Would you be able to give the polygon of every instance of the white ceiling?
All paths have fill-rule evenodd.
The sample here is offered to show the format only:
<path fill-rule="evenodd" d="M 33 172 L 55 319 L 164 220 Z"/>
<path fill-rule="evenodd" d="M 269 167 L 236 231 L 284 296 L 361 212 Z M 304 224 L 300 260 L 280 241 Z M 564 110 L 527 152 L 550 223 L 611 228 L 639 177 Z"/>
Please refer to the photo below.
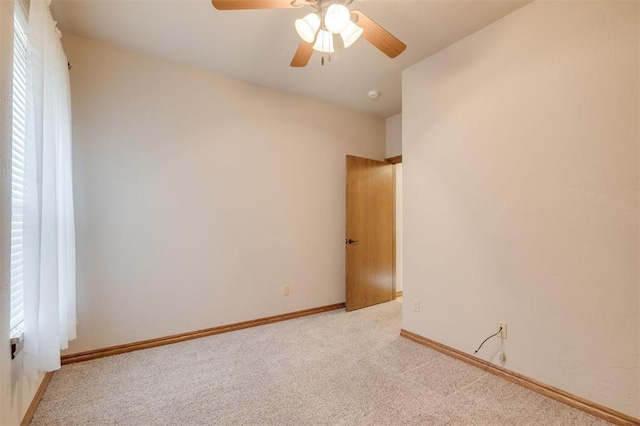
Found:
<path fill-rule="evenodd" d="M 394 60 L 389 58 L 362 39 L 346 50 L 337 42 L 337 51 L 330 64 L 321 67 L 319 54 L 315 52 L 307 68 L 291 68 L 289 64 L 299 42 L 294 26 L 294 20 L 310 12 L 311 8 L 264 10 L 218 11 L 212 7 L 210 0 L 52 0 L 52 11 L 63 33 L 82 36 L 117 45 L 130 50 L 160 57 L 262 85 L 308 96 L 385 118 L 401 112 L 401 71 L 449 45 L 523 6 L 532 0 L 355 0 L 350 8 L 359 9 L 407 44 L 407 50 Z M 367 95 L 370 90 L 378 90 L 381 95 L 376 101 L 370 100 Z"/>

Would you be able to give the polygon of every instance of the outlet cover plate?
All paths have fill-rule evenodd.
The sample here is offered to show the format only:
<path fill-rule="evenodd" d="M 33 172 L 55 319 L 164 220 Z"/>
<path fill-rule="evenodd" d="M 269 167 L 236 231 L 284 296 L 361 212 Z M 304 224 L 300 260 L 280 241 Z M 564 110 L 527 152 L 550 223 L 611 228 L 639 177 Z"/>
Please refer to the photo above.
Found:
<path fill-rule="evenodd" d="M 507 339 L 507 323 L 505 322 L 497 322 L 497 332 L 502 326 L 502 329 L 500 333 L 500 337 L 503 339 Z"/>

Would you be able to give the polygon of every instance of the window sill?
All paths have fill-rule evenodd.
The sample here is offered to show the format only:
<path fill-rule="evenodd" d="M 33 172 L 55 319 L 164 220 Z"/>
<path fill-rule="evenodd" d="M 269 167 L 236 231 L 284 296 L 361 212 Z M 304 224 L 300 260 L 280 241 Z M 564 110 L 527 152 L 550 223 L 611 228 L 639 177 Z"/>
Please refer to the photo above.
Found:
<path fill-rule="evenodd" d="M 24 346 L 24 328 L 23 323 L 20 323 L 10 331 L 10 341 L 11 355 L 11 359 L 14 359 Z"/>

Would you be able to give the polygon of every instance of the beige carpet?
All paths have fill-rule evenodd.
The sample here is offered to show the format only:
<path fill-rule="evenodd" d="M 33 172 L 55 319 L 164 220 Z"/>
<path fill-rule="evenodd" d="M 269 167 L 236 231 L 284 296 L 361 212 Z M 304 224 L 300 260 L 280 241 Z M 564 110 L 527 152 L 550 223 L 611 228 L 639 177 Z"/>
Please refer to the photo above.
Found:
<path fill-rule="evenodd" d="M 33 420 L 33 425 L 252 425 L 256 424 L 295 425 L 337 424 L 344 425 L 602 425 L 602 421 L 400 337 L 401 303 L 391 302 L 350 313 L 337 311 L 147 350 L 65 366 L 55 374 Z"/>

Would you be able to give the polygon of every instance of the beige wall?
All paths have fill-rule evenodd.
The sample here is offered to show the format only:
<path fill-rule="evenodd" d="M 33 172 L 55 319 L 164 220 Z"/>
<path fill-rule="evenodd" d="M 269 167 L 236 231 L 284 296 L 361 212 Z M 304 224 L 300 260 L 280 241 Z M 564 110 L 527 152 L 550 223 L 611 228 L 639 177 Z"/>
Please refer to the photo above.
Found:
<path fill-rule="evenodd" d="M 508 322 L 505 367 L 631 415 L 638 416 L 639 272 L 638 232 L 639 52 L 639 1 L 563 2 L 534 2 L 403 72 L 404 187 L 405 213 L 404 294 L 406 300 L 421 299 L 422 311 L 412 312 L 412 303 L 405 304 L 404 328 L 471 354 L 482 340 L 496 330 L 496 321 Z M 499 339 L 492 339 L 478 356 L 497 362 Z"/>
<path fill-rule="evenodd" d="M 71 63 L 78 268 L 78 338 L 66 353 L 82 351 L 290 312 L 344 301 L 344 256 L 345 156 L 349 154 L 383 160 L 385 152 L 385 120 L 302 97 L 250 84 L 77 37 L 65 36 L 62 42 Z M 290 286 L 290 296 L 282 297 L 282 285 Z"/>
<path fill-rule="evenodd" d="M 401 163 L 395 165 L 395 216 L 396 246 L 396 275 L 395 280 L 397 292 L 403 291 L 403 178 L 403 167 Z"/>
<path fill-rule="evenodd" d="M 395 166 L 396 179 L 395 194 L 396 223 L 395 221 L 396 241 L 396 278 L 395 276 L 396 291 L 399 292 L 403 290 L 403 263 L 402 261 L 403 247 L 402 196 L 402 163 Z M 402 155 L 402 113 L 386 118 L 386 158 L 396 157 Z"/>
<path fill-rule="evenodd" d="M 386 119 L 386 158 L 389 158 L 402 155 L 402 114 L 400 113 Z"/>

